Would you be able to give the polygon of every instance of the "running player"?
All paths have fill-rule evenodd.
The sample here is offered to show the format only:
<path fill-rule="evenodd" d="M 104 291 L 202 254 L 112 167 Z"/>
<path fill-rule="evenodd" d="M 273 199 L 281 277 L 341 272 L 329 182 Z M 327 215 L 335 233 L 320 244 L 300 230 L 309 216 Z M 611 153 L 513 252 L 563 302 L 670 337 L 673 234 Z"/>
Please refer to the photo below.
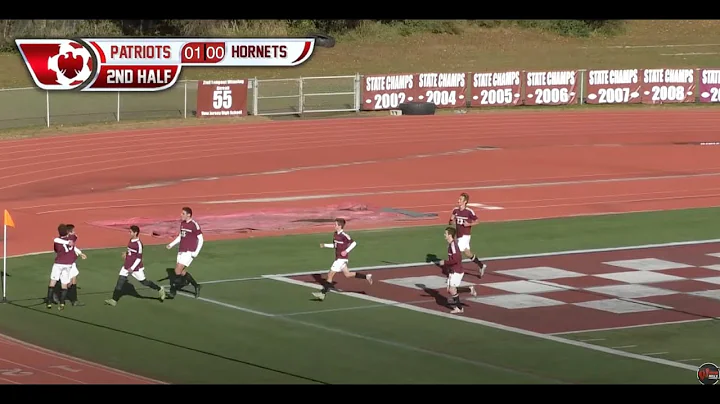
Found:
<path fill-rule="evenodd" d="M 333 234 L 333 243 L 320 244 L 321 248 L 335 248 L 335 259 L 327 275 L 327 279 L 321 291 L 312 293 L 314 297 L 322 301 L 325 297 L 330 288 L 333 288 L 333 279 L 336 273 L 343 272 L 346 278 L 355 278 L 366 279 L 369 284 L 372 284 L 372 274 L 353 273 L 349 271 L 348 265 L 349 259 L 349 253 L 358 245 L 344 230 L 346 223 L 345 219 L 337 218 L 335 221 L 335 231 Z"/>
<path fill-rule="evenodd" d="M 181 211 L 181 217 L 180 230 L 179 234 L 175 240 L 166 246 L 169 250 L 179 243 L 176 265 L 174 273 L 170 280 L 171 285 L 170 294 L 173 298 L 177 291 L 188 283 L 193 284 L 195 291 L 195 298 L 199 297 L 201 287 L 187 270 L 190 265 L 198 255 L 202 248 L 204 240 L 200 225 L 193 219 L 193 213 L 191 208 L 187 207 L 183 207 Z"/>
<path fill-rule="evenodd" d="M 50 278 L 47 294 L 46 304 L 48 309 L 52 308 L 54 289 L 58 281 L 61 283 L 61 290 L 58 309 L 64 310 L 68 286 L 70 282 L 70 272 L 72 264 L 77 257 L 73 247 L 73 242 L 68 239 L 68 230 L 65 224 L 58 225 L 58 237 L 54 238 L 54 251 L 56 255 L 52 268 Z"/>
<path fill-rule="evenodd" d="M 130 227 L 130 239 L 127 246 L 127 251 L 122 253 L 124 264 L 119 273 L 118 279 L 111 299 L 105 300 L 105 303 L 111 306 L 116 306 L 118 301 L 122 294 L 122 290 L 128 279 L 128 275 L 130 274 L 143 285 L 159 292 L 159 301 L 164 301 L 166 295 L 165 290 L 153 282 L 146 279 L 144 272 L 143 257 L 143 244 L 139 236 L 140 230 L 138 226 L 134 225 Z"/>
<path fill-rule="evenodd" d="M 448 269 L 447 290 L 450 296 L 448 299 L 448 304 L 452 309 L 451 313 L 456 314 L 465 312 L 460 302 L 459 290 L 464 274 L 464 268 L 462 264 L 462 256 L 458 240 L 456 237 L 456 230 L 450 226 L 445 229 L 444 237 L 448 243 L 448 256 L 447 260 L 441 260 L 438 264 Z M 471 285 L 468 287 L 472 296 L 477 296 L 474 286 Z"/>
<path fill-rule="evenodd" d="M 480 271 L 480 278 L 482 278 L 487 267 L 470 249 L 470 244 L 472 227 L 480 223 L 474 211 L 468 207 L 469 197 L 468 193 L 462 193 L 459 197 L 458 202 L 458 206 L 452 211 L 449 223 L 451 225 L 455 224 L 456 233 L 458 245 L 463 254 L 478 266 Z"/>

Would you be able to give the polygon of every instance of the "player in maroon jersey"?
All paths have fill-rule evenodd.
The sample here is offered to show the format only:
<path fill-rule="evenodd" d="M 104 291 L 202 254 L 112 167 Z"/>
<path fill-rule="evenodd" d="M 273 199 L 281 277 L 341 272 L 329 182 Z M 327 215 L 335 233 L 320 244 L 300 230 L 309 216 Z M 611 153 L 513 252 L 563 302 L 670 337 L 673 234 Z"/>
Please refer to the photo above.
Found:
<path fill-rule="evenodd" d="M 47 293 L 46 304 L 48 309 L 52 308 L 53 297 L 55 285 L 60 281 L 61 287 L 61 291 L 59 299 L 59 310 L 63 310 L 65 306 L 65 302 L 67 295 L 67 290 L 70 283 L 70 271 L 73 263 L 77 257 L 74 248 L 74 243 L 68 239 L 68 230 L 65 224 L 58 225 L 58 237 L 54 238 L 53 242 L 54 246 L 54 251 L 56 255 L 53 266 L 51 271 L 50 280 Z"/>
<path fill-rule="evenodd" d="M 456 235 L 459 247 L 465 256 L 470 259 L 479 267 L 479 273 L 481 279 L 487 267 L 470 249 L 470 244 L 472 227 L 480 223 L 474 211 L 468 207 L 469 197 L 468 193 L 463 193 L 459 196 L 458 203 L 458 207 L 453 209 L 449 222 L 450 225 L 456 224 Z"/>
<path fill-rule="evenodd" d="M 456 314 L 465 312 L 460 302 L 459 292 L 464 274 L 464 268 L 462 264 L 462 254 L 456 236 L 456 229 L 448 226 L 445 230 L 444 236 L 449 245 L 447 250 L 448 258 L 445 260 L 441 260 L 438 264 L 448 269 L 447 290 L 450 296 L 448 300 L 448 304 L 452 309 L 451 313 Z M 471 285 L 467 288 L 473 296 L 476 296 L 475 286 Z"/>
<path fill-rule="evenodd" d="M 174 274 L 170 279 L 171 287 L 170 294 L 173 298 L 177 291 L 189 283 L 193 285 L 195 290 L 195 298 L 199 297 L 201 287 L 187 270 L 187 269 L 200 252 L 204 243 L 204 239 L 200 225 L 193 218 L 193 212 L 191 208 L 187 207 L 183 207 L 181 213 L 180 232 L 175 240 L 166 246 L 169 250 L 179 243 L 179 246 Z"/>
<path fill-rule="evenodd" d="M 67 298 L 73 306 L 83 306 L 84 304 L 78 301 L 77 294 L 77 276 L 79 272 L 76 265 L 77 257 L 81 257 L 83 260 L 88 258 L 77 246 L 77 242 L 78 238 L 75 232 L 75 226 L 72 224 L 66 224 L 67 232 L 67 238 L 73 242 L 73 248 L 76 254 L 75 260 L 70 271 L 71 282 L 68 287 Z M 59 304 L 60 285 L 56 285 L 53 299 L 56 304 Z"/>
<path fill-rule="evenodd" d="M 139 236 L 140 230 L 138 226 L 134 225 L 129 228 L 130 238 L 128 243 L 126 252 L 121 253 L 125 263 L 120 270 L 117 282 L 111 299 L 105 300 L 105 303 L 111 306 L 116 306 L 122 294 L 122 290 L 130 274 L 143 285 L 159 292 L 159 301 L 164 301 L 166 295 L 165 290 L 153 282 L 146 279 L 144 271 L 143 256 L 143 244 Z"/>
<path fill-rule="evenodd" d="M 345 219 L 338 217 L 335 221 L 335 231 L 333 234 L 333 243 L 320 243 L 320 248 L 334 248 L 335 252 L 335 259 L 327 275 L 327 279 L 323 284 L 323 289 L 319 292 L 314 292 L 313 296 L 322 301 L 325 297 L 329 289 L 333 288 L 333 279 L 336 273 L 343 272 L 346 278 L 355 278 L 366 279 L 369 284 L 372 284 L 372 274 L 351 273 L 348 267 L 349 257 L 349 253 L 355 248 L 357 244 L 344 230 L 346 223 Z"/>

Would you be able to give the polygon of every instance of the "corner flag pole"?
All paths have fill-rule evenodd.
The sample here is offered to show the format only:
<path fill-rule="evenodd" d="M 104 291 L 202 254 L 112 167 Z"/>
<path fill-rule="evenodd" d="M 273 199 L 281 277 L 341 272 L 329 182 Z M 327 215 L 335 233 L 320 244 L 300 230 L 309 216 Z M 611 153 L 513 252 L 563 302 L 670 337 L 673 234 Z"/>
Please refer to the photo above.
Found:
<path fill-rule="evenodd" d="M 14 222 L 8 211 L 4 209 L 3 237 L 3 271 L 2 286 L 3 294 L 1 303 L 7 303 L 6 290 L 7 280 L 6 282 L 7 272 L 7 230 L 8 226 L 15 228 Z"/>

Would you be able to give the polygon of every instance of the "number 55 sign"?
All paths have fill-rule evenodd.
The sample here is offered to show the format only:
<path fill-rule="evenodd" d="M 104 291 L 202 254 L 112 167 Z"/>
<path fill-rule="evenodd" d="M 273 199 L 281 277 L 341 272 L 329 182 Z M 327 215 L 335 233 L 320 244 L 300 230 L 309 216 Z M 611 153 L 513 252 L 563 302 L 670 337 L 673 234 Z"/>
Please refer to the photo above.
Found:
<path fill-rule="evenodd" d="M 247 80 L 228 80 L 222 81 L 213 80 L 209 81 L 199 81 L 197 95 L 197 117 L 226 117 L 247 116 L 247 100 L 248 84 Z"/>

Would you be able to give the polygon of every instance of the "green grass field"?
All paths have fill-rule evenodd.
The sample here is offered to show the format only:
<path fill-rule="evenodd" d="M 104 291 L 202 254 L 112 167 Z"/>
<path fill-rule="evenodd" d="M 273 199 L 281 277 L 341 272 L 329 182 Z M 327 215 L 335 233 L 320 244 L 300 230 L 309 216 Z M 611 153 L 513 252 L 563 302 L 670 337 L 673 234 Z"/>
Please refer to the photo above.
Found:
<path fill-rule="evenodd" d="M 338 76 L 353 76 L 357 74 L 385 74 L 389 73 L 498 71 L 506 69 L 584 69 L 591 68 L 720 67 L 720 22 L 699 20 L 628 21 L 626 33 L 612 37 L 570 38 L 539 31 L 515 28 L 474 28 L 460 35 L 436 34 L 420 34 L 391 38 L 372 36 L 339 38 L 335 48 L 318 48 L 310 61 L 296 68 L 284 69 L 236 68 L 232 69 L 184 68 L 181 80 L 253 78 L 282 81 L 260 82 L 259 97 L 284 97 L 258 99 L 259 113 L 292 113 L 298 111 L 299 77 Z M 170 90 L 149 94 L 120 94 L 114 93 L 102 94 L 52 93 L 47 100 L 45 92 L 35 88 L 21 58 L 16 54 L 0 54 L 0 64 L 3 74 L 0 78 L 0 88 L 25 87 L 17 90 L 0 91 L 0 129 L 31 127 L 41 128 L 46 125 L 46 104 L 49 105 L 51 130 L 63 126 L 97 124 L 147 120 L 192 118 L 196 107 L 196 82 L 180 83 Z M 305 108 L 310 109 L 345 109 L 354 107 L 353 95 L 320 95 L 324 93 L 352 92 L 354 78 L 325 80 L 304 80 L 303 92 L 314 95 L 305 97 Z M 253 92 L 249 90 L 249 106 L 253 101 Z"/>
<path fill-rule="evenodd" d="M 124 295 L 116 308 L 103 305 L 115 283 L 124 248 L 87 251 L 88 260 L 80 262 L 80 295 L 87 307 L 70 307 L 62 313 L 42 306 L 51 258 L 48 254 L 14 258 L 8 260 L 8 294 L 12 304 L 0 305 L 0 328 L 4 333 L 45 347 L 135 373 L 173 383 L 641 383 L 698 383 L 691 371 L 628 358 L 390 306 L 367 306 L 369 302 L 337 293 L 322 303 L 311 301 L 308 288 L 253 276 L 325 269 L 333 258 L 315 246 L 329 235 L 294 235 L 278 237 L 208 242 L 191 270 L 199 282 L 246 278 L 250 279 L 205 284 L 201 300 L 180 296 L 164 302 Z M 717 238 L 720 208 L 484 224 L 474 237 L 484 256 L 496 256 Z M 439 235 L 442 225 L 404 229 L 352 231 L 360 245 L 352 257 L 354 267 L 423 261 L 427 253 L 443 253 L 444 245 Z M 677 356 L 666 359 L 699 358 L 709 361 L 720 359 L 712 344 L 720 328 L 715 320 L 701 323 L 620 330 L 600 333 L 615 345 L 622 341 L 650 346 Z M 146 271 L 150 279 L 158 280 L 166 276 L 165 268 L 174 264 L 174 253 L 159 246 L 148 246 L 145 253 Z M 154 298 L 154 293 L 135 284 L 138 294 Z M 572 339 L 591 339 L 594 335 L 569 334 Z M 352 306 L 357 310 L 331 311 Z"/>

